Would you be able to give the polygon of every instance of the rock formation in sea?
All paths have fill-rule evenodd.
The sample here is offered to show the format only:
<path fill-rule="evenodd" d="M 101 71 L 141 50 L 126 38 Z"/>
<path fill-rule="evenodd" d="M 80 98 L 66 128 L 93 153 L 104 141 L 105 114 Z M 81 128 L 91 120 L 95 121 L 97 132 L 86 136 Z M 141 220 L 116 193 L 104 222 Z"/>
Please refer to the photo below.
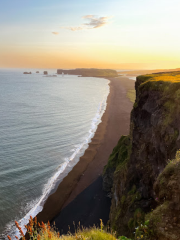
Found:
<path fill-rule="evenodd" d="M 30 72 L 23 72 L 23 74 L 33 74 Z"/>

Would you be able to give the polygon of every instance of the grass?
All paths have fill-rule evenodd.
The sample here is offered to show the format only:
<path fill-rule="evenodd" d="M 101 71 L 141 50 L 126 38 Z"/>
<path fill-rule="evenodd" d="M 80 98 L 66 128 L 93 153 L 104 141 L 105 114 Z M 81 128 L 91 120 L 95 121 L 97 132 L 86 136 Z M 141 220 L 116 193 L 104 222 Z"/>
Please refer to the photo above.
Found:
<path fill-rule="evenodd" d="M 118 142 L 118 144 L 114 147 L 113 151 L 110 156 L 108 160 L 108 164 L 104 167 L 103 173 L 104 175 L 108 168 L 116 168 L 116 170 L 117 170 L 123 166 L 125 164 L 126 164 L 128 157 L 128 153 L 130 145 L 130 140 L 129 136 L 125 136 L 123 135 Z"/>
<path fill-rule="evenodd" d="M 180 79 L 180 72 L 170 72 L 168 73 L 153 74 L 138 76 L 137 79 L 138 85 L 140 85 L 141 89 L 144 90 L 148 89 L 149 90 L 156 90 L 168 93 L 173 91 L 173 92 L 177 91 L 177 87 L 179 87 Z M 173 83 L 173 87 L 172 85 Z"/>
<path fill-rule="evenodd" d="M 176 208 L 179 204 L 179 188 L 178 190 L 179 182 L 179 178 L 178 178 L 180 171 L 180 151 L 178 150 L 174 159 L 173 160 L 169 160 L 166 166 L 163 171 L 159 175 L 155 184 L 154 185 L 154 190 L 156 197 L 157 207 L 150 212 L 145 216 L 145 220 L 149 222 L 149 226 L 145 230 L 144 235 L 148 238 L 143 239 L 159 239 L 158 236 L 161 236 L 161 239 L 179 239 L 179 232 L 176 230 L 177 228 L 176 222 L 174 226 L 173 218 L 179 218 L 179 211 L 176 211 Z M 143 232 L 143 225 L 140 225 L 137 230 Z"/>
<path fill-rule="evenodd" d="M 157 82 L 161 81 L 166 82 L 176 83 L 180 82 L 180 72 L 167 72 L 167 73 L 151 74 L 150 74 L 139 76 L 136 78 L 141 81 L 141 83 L 150 81 Z"/>
<path fill-rule="evenodd" d="M 132 103 L 134 103 L 136 98 L 136 92 L 133 88 L 133 90 L 128 90 L 127 95 L 127 96 Z"/>
<path fill-rule="evenodd" d="M 25 236 L 21 228 L 18 223 L 18 222 L 15 221 L 16 226 L 19 231 L 20 238 L 16 236 L 14 237 L 18 240 L 47 240 L 116 240 L 116 238 L 115 233 L 111 232 L 111 233 L 104 230 L 104 225 L 101 219 L 100 220 L 100 228 L 95 227 L 95 226 L 91 228 L 84 228 L 80 226 L 79 227 L 76 231 L 75 234 L 71 234 L 70 232 L 66 235 L 60 235 L 60 233 L 56 230 L 55 226 L 53 227 L 51 226 L 49 222 L 47 224 L 41 223 L 41 224 L 37 222 L 37 218 L 35 216 L 34 220 L 31 216 L 29 222 L 29 224 L 25 226 L 27 230 L 28 236 L 27 235 Z M 12 240 L 10 236 L 7 236 L 9 240 Z M 122 239 L 125 240 L 128 238 L 124 237 Z M 119 238 L 120 240 L 122 238 L 120 236 Z"/>
<path fill-rule="evenodd" d="M 180 104 L 179 106 L 180 98 L 180 72 L 170 72 L 166 73 L 152 74 L 139 76 L 138 75 L 136 84 L 137 94 L 137 98 L 134 107 L 137 107 L 142 96 L 147 97 L 153 97 L 153 94 L 158 94 L 158 99 L 156 103 L 157 108 L 161 106 L 162 112 L 163 123 L 161 125 L 163 129 L 164 129 L 172 123 L 175 118 L 180 112 Z"/>
<path fill-rule="evenodd" d="M 176 154 L 175 159 L 171 160 L 168 161 L 168 163 L 161 174 L 160 174 L 157 179 L 158 189 L 157 187 L 158 192 L 158 196 L 160 201 L 163 202 L 165 198 L 171 200 L 172 195 L 175 190 L 174 187 L 177 183 L 178 185 L 177 178 L 178 174 L 179 176 L 180 168 L 180 151 L 177 151 Z"/>
<path fill-rule="evenodd" d="M 116 240 L 115 236 L 112 234 L 106 232 L 106 231 L 93 227 L 95 228 L 81 230 L 77 231 L 78 232 L 73 235 L 71 234 L 64 236 L 66 235 L 58 236 L 57 232 L 53 231 L 51 231 L 51 238 L 49 238 L 49 233 L 47 232 L 42 233 L 44 234 L 40 234 L 40 236 L 39 240 L 50 240 L 48 239 L 57 240 L 76 240 L 74 239 L 81 240 Z"/>
<path fill-rule="evenodd" d="M 155 75 L 153 76 L 152 81 L 160 81 L 175 82 L 180 82 L 180 74 L 174 73 L 170 74 L 172 73 L 167 73 L 165 74 L 161 74 L 163 75 L 158 74 L 157 76 Z"/>

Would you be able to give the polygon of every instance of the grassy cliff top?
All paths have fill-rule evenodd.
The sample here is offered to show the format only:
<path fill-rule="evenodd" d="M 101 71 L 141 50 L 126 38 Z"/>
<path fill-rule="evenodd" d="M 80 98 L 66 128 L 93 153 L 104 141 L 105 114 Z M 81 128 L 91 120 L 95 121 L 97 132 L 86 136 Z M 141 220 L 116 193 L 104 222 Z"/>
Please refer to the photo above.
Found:
<path fill-rule="evenodd" d="M 152 74 L 142 75 L 137 77 L 137 80 L 141 82 L 139 83 L 142 84 L 142 83 L 151 81 L 152 82 L 156 82 L 161 81 L 175 83 L 180 82 L 180 71 L 176 72 L 165 72 Z"/>
<path fill-rule="evenodd" d="M 162 112 L 161 114 L 164 120 L 162 124 L 165 127 L 169 126 L 180 113 L 180 104 L 179 106 L 180 100 L 180 70 L 179 72 L 175 71 L 177 72 L 167 72 L 138 76 L 135 84 L 136 92 L 136 101 L 134 107 L 140 106 L 139 105 L 139 101 L 144 100 L 142 99 L 147 100 L 147 98 L 151 99 L 155 99 L 156 105 L 155 104 L 156 109 L 160 109 L 161 107 Z"/>
<path fill-rule="evenodd" d="M 135 84 L 136 90 L 137 92 L 142 94 L 145 91 L 157 91 L 163 93 L 164 97 L 168 96 L 169 97 L 171 96 L 173 99 L 178 98 L 178 102 L 180 99 L 180 72 L 162 72 L 164 73 L 159 73 L 144 75 L 138 76 Z"/>

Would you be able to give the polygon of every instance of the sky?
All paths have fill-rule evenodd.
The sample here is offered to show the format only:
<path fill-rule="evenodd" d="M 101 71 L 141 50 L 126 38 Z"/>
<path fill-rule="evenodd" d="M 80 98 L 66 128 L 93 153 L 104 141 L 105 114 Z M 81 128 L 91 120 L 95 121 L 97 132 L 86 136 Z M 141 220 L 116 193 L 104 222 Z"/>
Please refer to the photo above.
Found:
<path fill-rule="evenodd" d="M 0 0 L 0 68 L 67 68 L 88 67 L 120 69 L 149 69 L 176 68 L 180 67 L 180 0 L 72 0 Z"/>

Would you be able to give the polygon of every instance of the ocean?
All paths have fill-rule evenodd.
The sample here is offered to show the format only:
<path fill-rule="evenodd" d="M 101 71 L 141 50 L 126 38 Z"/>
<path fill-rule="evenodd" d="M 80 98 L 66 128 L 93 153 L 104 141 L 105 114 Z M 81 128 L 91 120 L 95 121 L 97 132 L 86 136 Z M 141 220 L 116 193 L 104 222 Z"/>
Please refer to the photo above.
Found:
<path fill-rule="evenodd" d="M 23 74 L 24 70 L 20 69 L 16 70 L 0 69 L 0 240 L 8 233 L 12 236 L 16 232 L 14 221 L 18 221 L 21 226 L 27 223 L 30 215 L 34 216 L 41 210 L 44 203 L 48 196 L 62 180 L 79 160 L 91 140 L 105 110 L 107 97 L 109 93 L 109 80 L 100 78 L 82 77 L 68 75 L 53 77 L 44 77 L 41 69 L 39 74 L 35 70 L 31 70 L 33 74 L 27 75 Z M 56 73 L 56 70 L 49 70 L 50 73 Z"/>

